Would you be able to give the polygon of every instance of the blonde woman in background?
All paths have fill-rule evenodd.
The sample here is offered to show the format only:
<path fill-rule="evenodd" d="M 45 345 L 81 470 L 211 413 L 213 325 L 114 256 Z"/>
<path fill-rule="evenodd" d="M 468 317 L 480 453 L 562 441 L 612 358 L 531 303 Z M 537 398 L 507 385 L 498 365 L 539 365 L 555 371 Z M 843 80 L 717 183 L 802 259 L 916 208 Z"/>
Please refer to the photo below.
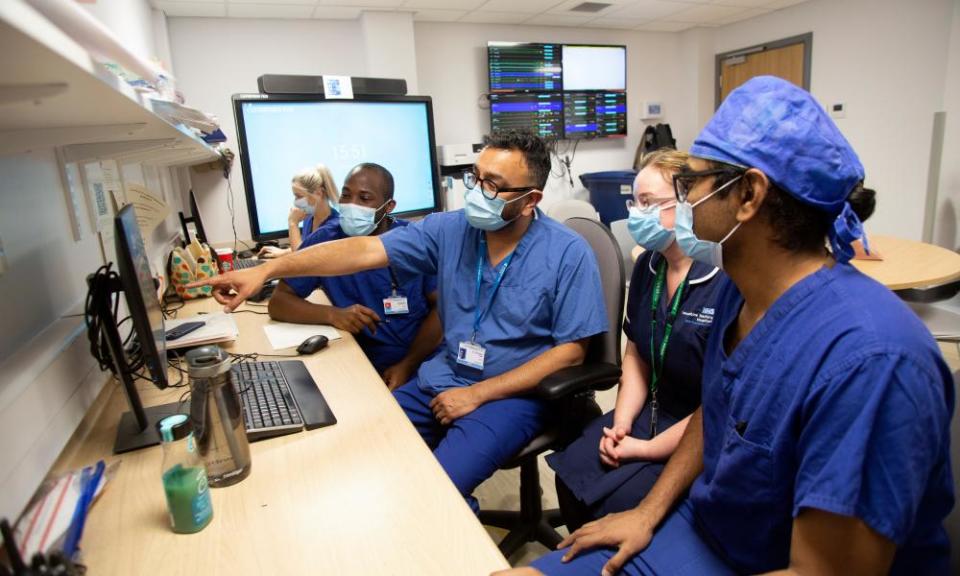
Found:
<path fill-rule="evenodd" d="M 337 213 L 332 207 L 339 201 L 339 192 L 329 169 L 324 164 L 319 164 L 314 168 L 310 168 L 300 171 L 292 178 L 291 185 L 295 200 L 288 217 L 288 226 L 289 248 L 280 248 L 265 245 L 257 255 L 262 258 L 270 258 L 289 253 L 297 249 L 305 238 L 328 222 L 338 217 Z"/>

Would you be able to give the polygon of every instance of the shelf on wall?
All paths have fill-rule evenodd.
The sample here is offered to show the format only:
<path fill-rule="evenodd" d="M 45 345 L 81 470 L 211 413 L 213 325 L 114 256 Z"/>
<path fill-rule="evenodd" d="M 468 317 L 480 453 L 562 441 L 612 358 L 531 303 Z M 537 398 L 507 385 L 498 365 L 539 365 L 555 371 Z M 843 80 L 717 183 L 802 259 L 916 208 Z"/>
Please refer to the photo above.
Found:
<path fill-rule="evenodd" d="M 23 153 L 40 148 L 64 146 L 92 160 L 108 152 L 115 157 L 159 165 L 190 165 L 218 159 L 218 153 L 185 127 L 172 124 L 153 111 L 161 106 L 178 110 L 180 117 L 195 117 L 196 111 L 180 105 L 160 105 L 136 92 L 133 88 L 98 64 L 87 51 L 40 14 L 20 0 L 3 0 L 0 4 L 0 51 L 4 56 L 0 61 L 0 155 Z"/>

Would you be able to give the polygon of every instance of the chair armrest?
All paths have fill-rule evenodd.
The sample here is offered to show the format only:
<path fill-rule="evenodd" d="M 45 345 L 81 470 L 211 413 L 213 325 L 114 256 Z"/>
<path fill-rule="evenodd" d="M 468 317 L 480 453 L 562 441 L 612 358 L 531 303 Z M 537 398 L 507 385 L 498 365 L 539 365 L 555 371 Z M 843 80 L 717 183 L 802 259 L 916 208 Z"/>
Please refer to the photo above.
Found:
<path fill-rule="evenodd" d="M 621 373 L 620 367 L 605 363 L 590 363 L 564 368 L 544 378 L 538 385 L 537 394 L 542 398 L 549 400 L 556 400 L 574 393 L 590 390 L 607 390 L 618 383 Z"/>

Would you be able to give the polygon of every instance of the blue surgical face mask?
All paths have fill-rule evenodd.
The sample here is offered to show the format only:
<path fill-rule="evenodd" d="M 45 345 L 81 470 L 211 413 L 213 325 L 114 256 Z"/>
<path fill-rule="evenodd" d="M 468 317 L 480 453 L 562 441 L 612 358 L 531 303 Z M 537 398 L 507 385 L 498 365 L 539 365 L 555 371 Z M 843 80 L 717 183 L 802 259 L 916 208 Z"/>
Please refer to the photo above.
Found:
<path fill-rule="evenodd" d="M 305 197 L 299 197 L 295 199 L 294 204 L 295 207 L 303 211 L 307 214 L 312 216 L 315 212 L 315 206 L 309 202 L 309 200 Z"/>
<path fill-rule="evenodd" d="M 340 210 L 340 226 L 344 233 L 350 236 L 365 236 L 371 233 L 387 214 L 376 220 L 376 213 L 390 202 L 389 200 L 377 208 L 373 208 L 351 203 L 344 203 L 339 205 Z"/>
<path fill-rule="evenodd" d="M 634 206 L 629 209 L 627 226 L 631 235 L 636 242 L 647 250 L 658 251 L 662 252 L 671 245 L 675 237 L 674 232 L 663 227 L 660 221 L 661 205 L 654 205 L 644 209 Z M 674 209 L 673 205 L 663 209 Z"/>
<path fill-rule="evenodd" d="M 743 223 L 739 221 L 728 234 L 718 242 L 699 239 L 693 231 L 693 209 L 740 179 L 740 176 L 723 185 L 692 205 L 686 201 L 678 204 L 676 210 L 675 233 L 678 245 L 683 253 L 695 260 L 718 268 L 723 269 L 722 244 L 734 234 Z"/>
<path fill-rule="evenodd" d="M 498 231 L 517 218 L 507 221 L 502 218 L 502 211 L 507 204 L 520 200 L 533 192 L 532 190 L 514 199 L 506 201 L 499 198 L 489 199 L 484 196 L 479 185 L 467 189 L 465 195 L 465 215 L 470 225 L 478 229 L 490 231 Z"/>

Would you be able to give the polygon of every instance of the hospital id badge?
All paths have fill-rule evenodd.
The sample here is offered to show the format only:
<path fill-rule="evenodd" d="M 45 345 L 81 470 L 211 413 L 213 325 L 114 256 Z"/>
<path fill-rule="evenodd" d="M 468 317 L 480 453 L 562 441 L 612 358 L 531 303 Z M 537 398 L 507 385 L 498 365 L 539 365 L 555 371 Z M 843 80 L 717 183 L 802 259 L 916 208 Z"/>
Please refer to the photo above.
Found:
<path fill-rule="evenodd" d="M 462 341 L 459 345 L 459 351 L 457 360 L 458 364 L 464 365 L 478 370 L 482 370 L 484 366 L 485 348 L 476 342 L 470 341 Z"/>
<path fill-rule="evenodd" d="M 384 298 L 383 301 L 384 311 L 385 315 L 392 315 L 405 314 L 409 313 L 408 302 L 407 298 L 404 296 L 391 296 L 393 297 Z"/>

